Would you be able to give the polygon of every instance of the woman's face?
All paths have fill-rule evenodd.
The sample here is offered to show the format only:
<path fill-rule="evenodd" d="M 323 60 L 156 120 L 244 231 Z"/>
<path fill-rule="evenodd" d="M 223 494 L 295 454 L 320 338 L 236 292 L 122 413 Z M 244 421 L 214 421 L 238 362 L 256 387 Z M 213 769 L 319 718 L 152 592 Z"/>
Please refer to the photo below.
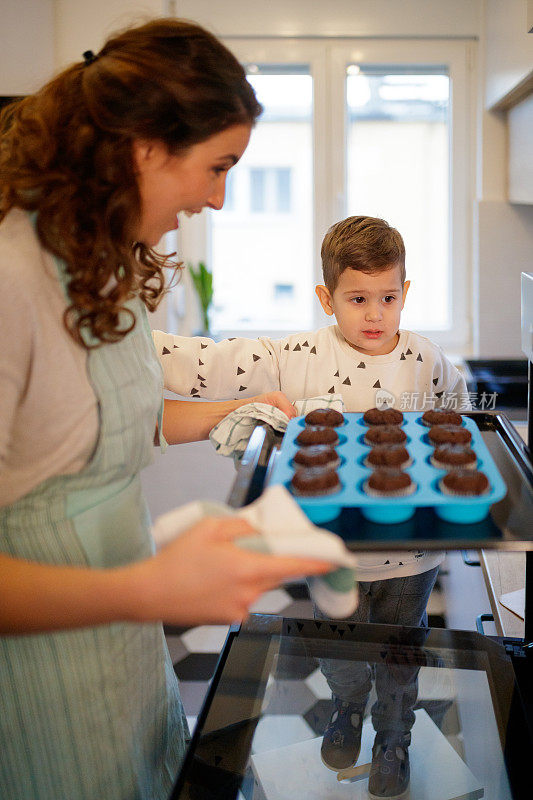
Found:
<path fill-rule="evenodd" d="M 141 200 L 141 217 L 137 240 L 151 247 L 155 246 L 166 232 L 178 227 L 177 216 L 178 212 L 200 213 L 204 207 L 221 209 L 224 201 L 226 176 L 230 168 L 236 164 L 246 149 L 251 134 L 251 124 L 240 124 L 229 128 L 190 148 L 180 155 L 171 155 L 163 143 L 156 140 L 134 140 L 133 145 L 133 154 Z"/>

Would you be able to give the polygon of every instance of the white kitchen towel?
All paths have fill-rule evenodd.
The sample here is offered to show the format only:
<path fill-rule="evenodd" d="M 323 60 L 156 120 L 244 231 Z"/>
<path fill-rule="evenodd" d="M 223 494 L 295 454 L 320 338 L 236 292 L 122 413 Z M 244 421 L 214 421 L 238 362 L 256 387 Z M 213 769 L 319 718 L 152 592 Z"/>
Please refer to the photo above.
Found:
<path fill-rule="evenodd" d="M 237 510 L 220 503 L 196 501 L 180 507 L 157 518 L 153 524 L 152 531 L 157 547 L 161 547 L 207 516 L 236 516 L 247 520 L 256 532 L 253 536 L 236 538 L 235 543 L 244 548 L 266 553 L 309 557 L 331 562 L 335 569 L 323 578 L 313 578 L 311 582 L 312 597 L 323 612 L 334 618 L 347 617 L 357 608 L 358 595 L 354 572 L 347 589 L 347 570 L 355 571 L 358 560 L 347 548 L 339 536 L 313 525 L 288 492 L 282 485 L 267 488 L 257 500 L 245 507 Z"/>
<path fill-rule="evenodd" d="M 237 460 L 241 459 L 252 433 L 259 422 L 266 423 L 279 432 L 285 432 L 289 420 L 286 414 L 278 409 L 267 404 L 254 402 L 242 406 L 229 414 L 211 430 L 209 437 L 219 455 L 232 456 Z M 323 396 L 298 400 L 293 403 L 299 415 L 303 415 L 318 408 L 332 408 L 341 412 L 346 411 L 341 394 L 329 394 Z"/>

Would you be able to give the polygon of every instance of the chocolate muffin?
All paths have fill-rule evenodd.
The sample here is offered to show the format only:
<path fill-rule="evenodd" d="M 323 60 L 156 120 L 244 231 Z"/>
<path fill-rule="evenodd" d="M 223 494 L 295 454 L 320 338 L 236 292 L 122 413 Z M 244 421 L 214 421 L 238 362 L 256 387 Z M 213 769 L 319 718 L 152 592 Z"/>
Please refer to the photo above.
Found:
<path fill-rule="evenodd" d="M 437 425 L 430 428 L 428 432 L 428 436 L 431 443 L 437 446 L 445 444 L 467 445 L 471 442 L 472 436 L 470 432 L 465 428 L 461 426 L 449 425 Z"/>
<path fill-rule="evenodd" d="M 370 426 L 377 425 L 399 425 L 404 421 L 403 413 L 393 408 L 388 408 L 380 409 L 376 407 L 366 411 L 363 416 L 363 419 L 366 424 Z"/>
<path fill-rule="evenodd" d="M 322 408 L 320 409 L 316 409 L 308 413 L 305 417 L 305 424 L 313 426 L 317 426 L 338 427 L 344 423 L 344 415 L 335 409 L 329 408 Z"/>
<path fill-rule="evenodd" d="M 475 469 L 477 462 L 477 458 L 475 453 L 470 447 L 459 445 L 447 445 L 436 447 L 430 459 L 431 463 L 438 469 L 452 469 L 456 468 L 469 469 Z"/>
<path fill-rule="evenodd" d="M 294 456 L 293 461 L 296 467 L 308 467 L 328 466 L 331 468 L 337 468 L 340 464 L 340 459 L 334 447 L 326 445 L 317 445 L 315 446 L 305 447 L 297 451 Z"/>
<path fill-rule="evenodd" d="M 325 468 L 316 468 L 308 469 L 302 468 L 295 472 L 291 481 L 291 488 L 294 494 L 300 496 L 320 496 L 332 494 L 340 490 L 341 486 L 338 474 L 335 469 Z"/>
<path fill-rule="evenodd" d="M 405 446 L 400 444 L 391 444 L 393 445 L 378 446 L 373 448 L 365 459 L 365 465 L 372 468 L 381 467 L 392 467 L 399 468 L 409 464 L 411 460 L 409 453 Z"/>
<path fill-rule="evenodd" d="M 435 425 L 454 425 L 458 426 L 462 425 L 462 416 L 453 410 L 441 409 L 429 409 L 422 415 L 421 420 L 426 427 L 431 427 Z"/>
<path fill-rule="evenodd" d="M 306 427 L 300 432 L 296 438 L 296 442 L 302 446 L 321 445 L 328 444 L 326 445 L 336 446 L 339 441 L 338 435 L 333 428 L 322 426 L 316 426 L 312 427 Z"/>
<path fill-rule="evenodd" d="M 371 495 L 384 496 L 404 496 L 413 493 L 417 486 L 413 483 L 409 474 L 399 469 L 384 468 L 380 468 L 373 471 L 363 487 L 367 493 Z"/>
<path fill-rule="evenodd" d="M 485 494 L 490 490 L 489 480 L 485 474 L 476 470 L 454 470 L 449 472 L 443 477 L 439 483 L 441 490 L 446 494 L 466 496 L 477 496 Z"/>
<path fill-rule="evenodd" d="M 366 444 L 373 446 L 383 444 L 404 444 L 407 440 L 407 436 L 402 428 L 397 425 L 378 425 L 380 426 L 371 427 L 366 433 L 364 439 Z"/>

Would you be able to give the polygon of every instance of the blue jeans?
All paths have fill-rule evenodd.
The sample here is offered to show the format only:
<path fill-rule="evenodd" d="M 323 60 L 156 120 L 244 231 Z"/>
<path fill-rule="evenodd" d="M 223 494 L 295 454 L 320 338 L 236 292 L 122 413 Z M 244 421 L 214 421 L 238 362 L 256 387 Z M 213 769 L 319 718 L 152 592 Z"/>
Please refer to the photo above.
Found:
<path fill-rule="evenodd" d="M 342 700 L 365 706 L 372 686 L 372 676 L 374 672 L 377 698 L 372 708 L 372 721 L 376 732 L 391 731 L 406 733 L 412 728 L 415 718 L 413 709 L 417 699 L 419 662 L 414 664 L 395 663 L 389 656 L 386 644 L 382 653 L 383 663 L 376 663 L 373 670 L 367 662 L 325 658 L 320 660 L 320 666 L 334 695 Z M 438 571 L 438 567 L 420 574 L 378 581 L 359 583 L 359 607 L 349 619 L 356 622 L 400 625 L 416 629 L 411 637 L 407 636 L 404 642 L 412 647 L 410 637 L 415 645 L 420 646 L 426 638 L 427 616 L 426 606 L 437 577 Z M 319 609 L 315 606 L 315 618 L 325 618 Z"/>

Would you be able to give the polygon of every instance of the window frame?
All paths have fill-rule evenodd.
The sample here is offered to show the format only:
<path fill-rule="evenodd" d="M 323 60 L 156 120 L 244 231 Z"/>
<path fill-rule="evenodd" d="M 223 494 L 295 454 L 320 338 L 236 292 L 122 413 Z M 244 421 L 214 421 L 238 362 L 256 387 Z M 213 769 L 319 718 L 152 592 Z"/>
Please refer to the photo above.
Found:
<path fill-rule="evenodd" d="M 313 83 L 313 276 L 314 283 L 322 283 L 320 252 L 322 239 L 329 226 L 346 215 L 346 146 L 339 148 L 338 141 L 347 142 L 347 112 L 345 102 L 345 68 L 348 63 L 447 65 L 450 79 L 450 118 L 449 233 L 450 292 L 451 326 L 447 331 L 423 329 L 422 333 L 452 352 L 467 352 L 472 345 L 473 214 L 475 194 L 476 72 L 476 43 L 473 39 L 387 38 L 346 38 L 224 37 L 224 41 L 242 63 L 308 64 Z M 204 214 L 192 238 L 188 234 L 186 221 L 182 244 L 192 246 L 182 253 L 185 260 L 209 259 L 210 237 L 208 214 Z M 216 332 L 222 337 L 244 335 L 251 338 L 262 335 L 278 338 L 295 331 L 271 329 L 249 329 L 245 331 L 223 330 Z M 332 323 L 313 297 L 313 328 Z"/>

